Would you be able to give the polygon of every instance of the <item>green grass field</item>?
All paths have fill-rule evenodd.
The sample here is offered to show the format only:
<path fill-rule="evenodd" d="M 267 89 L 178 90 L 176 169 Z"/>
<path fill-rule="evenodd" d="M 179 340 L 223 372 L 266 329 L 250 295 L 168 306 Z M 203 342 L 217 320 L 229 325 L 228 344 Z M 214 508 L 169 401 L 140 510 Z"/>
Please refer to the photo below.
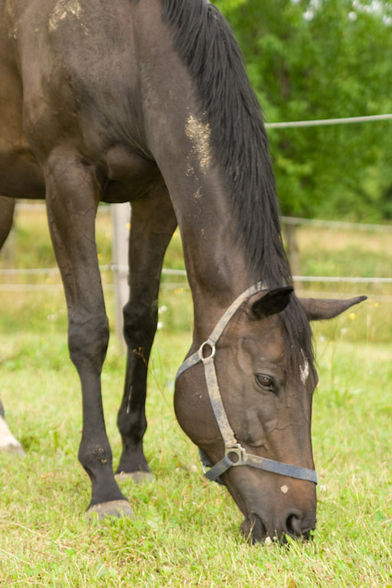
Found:
<path fill-rule="evenodd" d="M 49 278 L 50 291 L 0 291 L 0 392 L 12 430 L 21 440 L 28 454 L 22 459 L 0 454 L 0 586 L 62 586 L 80 587 L 103 586 L 264 586 L 268 587 L 359 586 L 392 586 L 392 482 L 391 463 L 392 381 L 391 305 L 387 289 L 371 291 L 371 300 L 328 324 L 316 325 L 314 335 L 320 382 L 315 395 L 313 417 L 313 445 L 320 482 L 318 488 L 318 523 L 313 542 L 293 542 L 288 546 L 249 546 L 240 534 L 241 514 L 225 490 L 203 479 L 196 450 L 176 423 L 172 403 L 174 375 L 190 342 L 189 293 L 184 283 L 162 285 L 160 328 L 155 343 L 149 372 L 148 423 L 145 448 L 155 479 L 153 483 L 138 486 L 129 481 L 121 484 L 133 507 L 134 519 L 89 523 L 83 514 L 89 498 L 89 480 L 76 460 L 81 428 L 80 388 L 77 375 L 68 358 L 64 301 L 57 278 Z M 124 361 L 119 344 L 113 334 L 103 376 L 105 415 L 116 463 L 120 455 L 120 439 L 116 427 L 116 414 L 122 392 Z M 18 267 L 52 265 L 51 251 L 37 218 L 36 233 L 21 226 L 16 235 Z M 103 264 L 111 254 L 107 223 L 102 220 L 98 231 Z M 169 267 L 181 267 L 179 245 L 175 242 L 166 262 Z M 325 253 L 311 251 L 324 264 L 341 253 L 325 245 Z M 105 280 L 109 315 L 113 317 L 111 284 L 108 276 Z M 381 250 L 374 250 L 374 268 L 386 263 Z M 361 267 L 353 268 L 348 255 L 343 271 L 357 272 Z M 18 248 L 28 251 L 28 259 L 23 260 Z M 300 235 L 305 243 L 314 236 Z M 341 244 L 344 249 L 351 246 L 348 241 Z M 34 245 L 42 252 L 37 258 Z M 303 264 L 311 258 L 304 254 Z M 386 275 L 386 267 L 377 270 Z"/>

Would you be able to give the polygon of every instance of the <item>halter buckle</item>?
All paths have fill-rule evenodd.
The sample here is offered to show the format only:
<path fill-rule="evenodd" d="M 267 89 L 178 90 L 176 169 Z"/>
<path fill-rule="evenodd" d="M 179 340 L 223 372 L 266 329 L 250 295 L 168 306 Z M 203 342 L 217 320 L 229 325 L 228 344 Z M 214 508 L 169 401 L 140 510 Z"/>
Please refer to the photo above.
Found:
<path fill-rule="evenodd" d="M 238 443 L 234 446 L 225 448 L 225 458 L 230 461 L 232 466 L 244 465 L 246 452 L 244 448 Z"/>

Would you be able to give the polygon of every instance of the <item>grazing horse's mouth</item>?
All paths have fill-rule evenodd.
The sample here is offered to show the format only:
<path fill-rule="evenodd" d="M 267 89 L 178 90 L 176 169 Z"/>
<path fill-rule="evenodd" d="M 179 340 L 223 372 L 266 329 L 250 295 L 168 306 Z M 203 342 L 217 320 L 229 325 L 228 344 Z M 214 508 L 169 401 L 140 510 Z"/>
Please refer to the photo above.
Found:
<path fill-rule="evenodd" d="M 241 531 L 245 538 L 252 544 L 259 543 L 269 544 L 273 541 L 277 541 L 282 544 L 287 544 L 287 538 L 290 537 L 301 540 L 306 541 L 312 538 L 312 531 L 314 531 L 314 527 L 300 528 L 298 525 L 289 523 L 289 516 L 287 522 L 287 528 L 283 531 L 279 532 L 275 531 L 271 533 L 268 529 L 262 518 L 257 513 L 251 513 L 246 517 L 241 525 Z"/>
<path fill-rule="evenodd" d="M 245 519 L 241 525 L 241 532 L 249 542 L 253 544 L 257 543 L 261 543 L 267 540 L 269 536 L 266 526 L 262 520 L 258 515 L 252 513 Z"/>

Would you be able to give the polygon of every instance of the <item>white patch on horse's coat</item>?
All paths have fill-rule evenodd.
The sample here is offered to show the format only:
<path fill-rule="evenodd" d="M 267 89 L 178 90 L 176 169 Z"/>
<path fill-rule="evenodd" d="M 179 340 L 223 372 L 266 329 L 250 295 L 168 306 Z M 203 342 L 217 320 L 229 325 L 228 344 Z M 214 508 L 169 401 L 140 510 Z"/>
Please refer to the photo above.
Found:
<path fill-rule="evenodd" d="M 192 151 L 198 156 L 199 160 L 200 168 L 203 174 L 206 174 L 210 166 L 211 160 L 211 150 L 210 143 L 211 129 L 209 124 L 200 121 L 191 114 L 188 118 L 185 128 L 186 135 L 193 145 Z"/>
<path fill-rule="evenodd" d="M 288 490 L 289 492 L 289 487 L 287 485 L 283 485 L 280 489 L 282 493 L 287 494 Z"/>
<path fill-rule="evenodd" d="M 305 385 L 310 373 L 310 367 L 308 362 L 304 357 L 304 362 L 302 366 L 301 364 L 299 368 L 300 370 L 300 376 L 301 382 Z"/>
<path fill-rule="evenodd" d="M 12 39 L 17 40 L 18 35 L 17 20 L 13 4 L 10 0 L 6 0 L 6 10 L 10 18 L 10 22 L 11 22 L 15 25 L 10 27 L 8 34 L 9 38 Z"/>
<path fill-rule="evenodd" d="M 7 424 L 4 419 L 0 415 L 0 450 L 7 450 L 19 452 L 24 452 L 19 442 L 15 438 L 10 431 Z"/>
<path fill-rule="evenodd" d="M 68 16 L 72 15 L 78 19 L 80 18 L 82 11 L 81 5 L 78 0 L 58 0 L 55 5 L 49 19 L 49 31 L 55 31 L 61 21 L 65 20 Z"/>
<path fill-rule="evenodd" d="M 195 176 L 195 171 L 193 167 L 189 162 L 187 158 L 187 168 L 185 173 L 187 177 L 190 177 Z"/>

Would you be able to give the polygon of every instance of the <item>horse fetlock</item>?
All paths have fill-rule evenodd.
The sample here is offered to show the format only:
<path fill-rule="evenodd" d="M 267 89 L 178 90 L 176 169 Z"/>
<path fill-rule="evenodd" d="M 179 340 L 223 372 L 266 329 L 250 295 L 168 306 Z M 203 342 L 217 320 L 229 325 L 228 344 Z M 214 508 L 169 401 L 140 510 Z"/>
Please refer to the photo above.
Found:
<path fill-rule="evenodd" d="M 109 456 L 108 457 L 107 453 L 104 448 L 100 447 L 98 447 L 93 453 L 94 457 L 99 463 L 104 464 L 108 463 L 112 459 L 111 455 Z"/>
<path fill-rule="evenodd" d="M 121 491 L 114 477 L 111 456 L 108 460 L 100 451 L 94 456 L 90 456 L 88 462 L 80 460 L 83 467 L 91 480 L 92 486 L 92 493 L 91 497 L 90 508 L 95 505 L 112 502 L 113 501 L 126 501 L 126 498 Z"/>
<path fill-rule="evenodd" d="M 83 439 L 79 451 L 79 461 L 88 472 L 88 474 L 91 470 L 92 474 L 97 467 L 112 463 L 112 454 L 111 450 L 109 446 L 105 447 L 101 444 L 98 444 L 93 447 L 83 447 Z"/>
<path fill-rule="evenodd" d="M 136 472 L 141 472 L 150 473 L 150 469 L 147 462 L 143 452 L 142 442 L 138 446 L 134 445 L 130 446 L 129 444 L 124 445 L 124 449 L 117 469 L 116 474 L 126 473 L 127 474 L 133 474 Z"/>

